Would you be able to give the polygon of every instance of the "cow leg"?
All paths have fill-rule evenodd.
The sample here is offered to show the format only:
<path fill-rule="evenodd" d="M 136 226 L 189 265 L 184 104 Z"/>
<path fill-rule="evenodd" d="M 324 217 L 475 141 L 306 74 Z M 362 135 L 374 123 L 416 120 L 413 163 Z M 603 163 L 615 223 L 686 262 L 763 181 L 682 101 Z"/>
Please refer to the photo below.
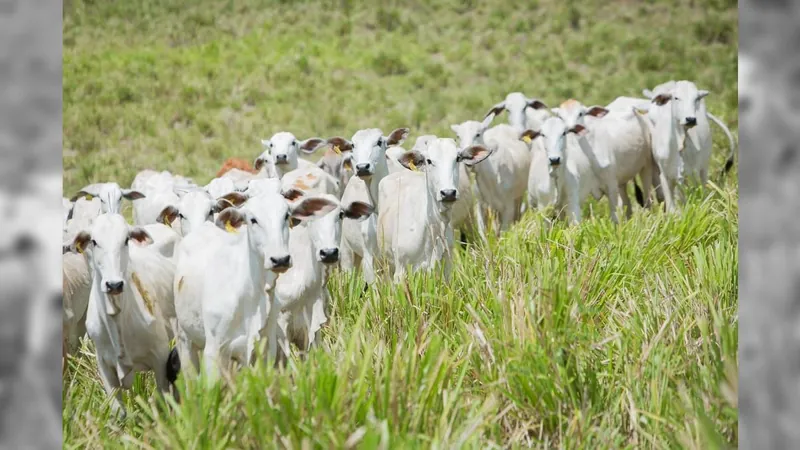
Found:
<path fill-rule="evenodd" d="M 660 203 L 665 203 L 666 200 L 661 182 L 661 171 L 659 166 L 655 165 L 654 166 L 651 176 L 653 186 L 655 189 L 656 196 L 656 200 Z"/>
<path fill-rule="evenodd" d="M 118 415 L 121 420 L 125 420 L 127 413 L 122 401 L 121 384 L 116 372 L 115 368 L 104 363 L 98 355 L 96 358 L 100 379 L 106 393 L 109 396 L 113 395 L 110 406 L 113 412 Z"/>
<path fill-rule="evenodd" d="M 190 371 L 199 371 L 199 360 L 195 351 L 193 351 L 193 346 L 183 330 L 178 326 L 176 333 L 176 346 L 178 350 L 179 357 L 182 363 L 184 372 L 189 364 L 191 367 Z M 191 361 L 191 363 L 187 362 Z"/>
<path fill-rule="evenodd" d="M 369 286 L 375 282 L 375 276 L 374 261 L 373 256 L 370 250 L 366 250 L 362 256 L 362 270 L 365 281 Z"/>
<path fill-rule="evenodd" d="M 485 219 L 483 213 L 480 201 L 475 201 L 474 208 L 474 215 L 476 219 L 477 223 L 478 233 L 484 243 L 488 242 L 486 231 Z"/>
<path fill-rule="evenodd" d="M 645 208 L 650 209 L 652 205 L 651 195 L 651 191 L 653 184 L 654 166 L 652 161 L 648 161 L 643 168 L 639 173 L 642 185 L 643 205 L 641 205 Z"/>
<path fill-rule="evenodd" d="M 630 198 L 627 192 L 627 183 L 618 185 L 619 197 L 621 201 L 624 208 L 625 217 L 629 220 L 632 215 L 632 207 L 631 203 Z"/>
<path fill-rule="evenodd" d="M 514 222 L 514 219 L 518 210 L 518 206 L 516 202 L 512 202 L 511 206 L 506 204 L 502 211 L 498 214 L 500 223 L 496 230 L 496 235 L 499 236 L 503 232 L 507 231 Z"/>
<path fill-rule="evenodd" d="M 207 382 L 209 386 L 213 386 L 219 378 L 222 370 L 220 352 L 216 340 L 212 337 L 206 336 L 206 344 L 203 351 L 203 364 Z"/>
<path fill-rule="evenodd" d="M 462 227 L 459 231 L 459 241 L 462 249 L 466 250 L 468 243 L 468 238 L 466 232 L 466 227 Z"/>
<path fill-rule="evenodd" d="M 706 168 L 701 168 L 699 171 L 699 175 L 701 184 L 701 188 L 704 192 L 704 190 L 708 182 L 708 169 Z"/>
<path fill-rule="evenodd" d="M 309 350 L 319 344 L 320 331 L 323 325 L 328 321 L 324 309 L 324 297 L 320 295 L 312 304 L 310 308 L 310 325 L 308 331 L 308 336 Z"/>

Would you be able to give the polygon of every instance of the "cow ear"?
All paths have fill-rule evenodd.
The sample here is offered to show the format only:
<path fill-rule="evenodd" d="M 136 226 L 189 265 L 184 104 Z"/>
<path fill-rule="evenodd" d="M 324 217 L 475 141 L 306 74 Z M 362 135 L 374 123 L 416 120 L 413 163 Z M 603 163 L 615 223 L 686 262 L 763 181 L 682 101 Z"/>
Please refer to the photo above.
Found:
<path fill-rule="evenodd" d="M 176 220 L 180 215 L 178 209 L 171 205 L 166 207 L 162 210 L 157 218 L 157 223 L 162 223 L 167 226 L 171 227 L 172 222 Z"/>
<path fill-rule="evenodd" d="M 667 103 L 673 98 L 671 94 L 667 93 L 663 93 L 653 97 L 651 101 L 655 104 L 659 106 L 663 106 Z"/>
<path fill-rule="evenodd" d="M 354 146 L 352 142 L 342 137 L 336 136 L 335 137 L 329 138 L 327 142 L 332 148 L 335 153 L 339 154 L 346 151 L 352 151 Z"/>
<path fill-rule="evenodd" d="M 374 210 L 373 206 L 363 202 L 359 201 L 354 201 L 345 208 L 343 210 L 343 216 L 348 219 L 357 220 L 363 219 L 367 217 L 372 214 Z"/>
<path fill-rule="evenodd" d="M 316 137 L 312 137 L 303 141 L 299 143 L 300 150 L 307 154 L 312 154 L 320 148 L 326 144 L 326 141 L 320 138 Z"/>
<path fill-rule="evenodd" d="M 146 230 L 142 227 L 133 227 L 129 233 L 129 238 L 139 245 L 144 246 L 150 245 L 154 242 L 152 238 Z"/>
<path fill-rule="evenodd" d="M 390 133 L 389 136 L 385 138 L 386 146 L 397 146 L 402 144 L 408 136 L 410 129 L 408 128 L 397 128 Z"/>
<path fill-rule="evenodd" d="M 260 172 L 264 165 L 266 164 L 267 160 L 264 154 L 262 154 L 254 160 L 254 164 L 253 165 L 256 172 Z"/>
<path fill-rule="evenodd" d="M 576 125 L 572 127 L 568 132 L 573 133 L 579 136 L 584 136 L 587 132 L 588 134 L 588 129 L 584 126 L 580 124 L 576 124 Z"/>
<path fill-rule="evenodd" d="M 231 192 L 217 199 L 217 201 L 214 208 L 215 212 L 219 212 L 223 210 L 228 207 L 233 207 L 237 208 L 247 201 L 249 197 L 248 195 L 240 192 Z"/>
<path fill-rule="evenodd" d="M 535 131 L 531 129 L 526 129 L 526 130 L 522 132 L 520 136 L 520 140 L 524 141 L 527 144 L 529 144 L 541 134 L 539 131 Z"/>
<path fill-rule="evenodd" d="M 500 114 L 506 110 L 504 102 L 500 102 L 492 106 L 485 115 L 484 118 L 485 119 L 491 116 L 493 118 L 489 120 L 490 123 L 494 117 Z"/>
<path fill-rule="evenodd" d="M 491 155 L 492 151 L 485 146 L 481 145 L 473 145 L 466 148 L 460 152 L 458 157 L 460 161 L 462 161 L 469 166 L 473 166 L 483 161 Z"/>
<path fill-rule="evenodd" d="M 609 113 L 609 110 L 601 106 L 591 106 L 586 113 L 586 115 L 593 116 L 599 118 L 603 117 Z"/>
<path fill-rule="evenodd" d="M 145 195 L 138 191 L 129 189 L 124 189 L 122 190 L 123 194 L 123 197 L 131 201 L 140 199 L 145 198 Z"/>
<path fill-rule="evenodd" d="M 323 216 L 333 210 L 339 205 L 337 203 L 322 197 L 307 197 L 290 207 L 291 211 L 291 217 L 302 220 Z"/>
<path fill-rule="evenodd" d="M 527 104 L 527 106 L 533 108 L 534 110 L 547 109 L 547 105 L 540 100 L 538 99 L 528 99 Z"/>
<path fill-rule="evenodd" d="M 709 91 L 707 90 L 699 90 L 698 92 L 697 99 L 699 100 L 705 97 L 709 94 Z"/>
<path fill-rule="evenodd" d="M 246 222 L 246 214 L 234 207 L 228 207 L 221 211 L 215 221 L 215 225 L 226 232 L 234 233 Z"/>
<path fill-rule="evenodd" d="M 398 162 L 404 167 L 412 171 L 419 171 L 419 168 L 424 167 L 427 162 L 426 157 L 420 152 L 415 150 L 411 150 L 405 152 L 399 157 Z"/>
<path fill-rule="evenodd" d="M 97 196 L 97 193 L 84 188 L 76 193 L 73 197 L 70 198 L 70 201 L 73 202 L 77 201 L 78 199 L 83 197 L 85 200 L 90 201 L 95 197 Z"/>
<path fill-rule="evenodd" d="M 71 242 L 62 246 L 62 253 L 69 253 L 67 252 L 82 254 L 85 250 L 91 243 L 92 239 L 90 233 L 85 231 L 80 231 Z"/>
<path fill-rule="evenodd" d="M 307 194 L 303 191 L 293 187 L 281 192 L 281 195 L 289 201 L 292 202 L 296 201 Z"/>
<path fill-rule="evenodd" d="M 655 95 L 654 94 L 651 90 L 645 88 L 645 89 L 642 90 L 642 94 L 647 98 L 652 100 Z"/>

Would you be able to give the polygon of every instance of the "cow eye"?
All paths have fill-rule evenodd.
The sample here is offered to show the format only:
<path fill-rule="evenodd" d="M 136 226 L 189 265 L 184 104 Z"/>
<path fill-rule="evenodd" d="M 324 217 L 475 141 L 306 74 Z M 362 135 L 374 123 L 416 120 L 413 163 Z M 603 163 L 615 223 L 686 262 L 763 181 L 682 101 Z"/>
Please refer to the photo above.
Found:
<path fill-rule="evenodd" d="M 426 163 L 429 165 L 433 165 L 432 161 L 430 159 L 426 159 Z"/>
<path fill-rule="evenodd" d="M 99 246 L 95 240 L 94 239 L 90 239 L 92 240 L 90 241 L 93 246 L 98 247 L 99 247 Z"/>
<path fill-rule="evenodd" d="M 345 211 L 343 209 L 341 212 L 340 210 L 339 217 L 341 219 L 343 219 L 345 215 Z"/>
<path fill-rule="evenodd" d="M 478 138 L 480 138 L 481 134 L 482 133 L 477 133 L 475 136 L 476 140 Z"/>
<path fill-rule="evenodd" d="M 256 224 L 258 223 L 256 219 L 255 218 L 251 218 L 250 221 L 251 224 Z"/>
<path fill-rule="evenodd" d="M 126 238 L 124 242 L 124 246 L 128 246 L 130 239 L 130 237 L 129 237 L 127 238 Z"/>

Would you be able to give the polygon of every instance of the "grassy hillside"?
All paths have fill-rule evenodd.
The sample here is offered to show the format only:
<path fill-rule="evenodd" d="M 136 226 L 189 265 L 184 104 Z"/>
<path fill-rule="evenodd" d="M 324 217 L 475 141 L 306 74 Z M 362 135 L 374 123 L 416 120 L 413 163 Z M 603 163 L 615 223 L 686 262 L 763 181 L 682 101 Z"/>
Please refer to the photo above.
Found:
<path fill-rule="evenodd" d="M 413 275 L 404 286 L 383 285 L 360 298 L 361 280 L 338 275 L 332 281 L 333 313 L 320 350 L 282 372 L 266 368 L 245 369 L 230 388 L 208 393 L 188 382 L 179 414 L 161 414 L 147 403 L 154 389 L 150 377 L 142 377 L 125 399 L 131 411 L 125 424 L 110 420 L 88 343 L 64 380 L 64 438 L 68 447 L 221 448 L 319 447 L 400 448 L 418 447 L 711 448 L 737 443 L 737 277 L 738 201 L 735 167 L 730 179 L 702 194 L 695 191 L 681 217 L 641 211 L 617 229 L 608 222 L 605 201 L 590 204 L 595 216 L 578 227 L 547 226 L 542 216 L 532 212 L 499 240 L 458 252 L 455 279 L 446 286 L 437 275 Z M 74 0 L 64 8 L 64 187 L 68 194 L 91 182 L 114 180 L 128 185 L 139 169 L 168 169 L 206 183 L 228 155 L 252 159 L 262 151 L 259 139 L 285 129 L 300 137 L 350 135 L 362 127 L 411 127 L 411 142 L 421 133 L 453 137 L 448 125 L 479 118 L 508 92 L 518 90 L 554 105 L 572 96 L 587 104 L 606 104 L 619 95 L 639 96 L 641 89 L 671 79 L 691 79 L 709 91 L 708 108 L 736 130 L 737 84 L 737 12 L 735 1 L 588 2 L 543 0 L 529 2 L 453 0 L 376 2 L 152 0 L 122 2 Z M 715 133 L 714 173 L 718 172 L 727 151 L 722 133 Z"/>

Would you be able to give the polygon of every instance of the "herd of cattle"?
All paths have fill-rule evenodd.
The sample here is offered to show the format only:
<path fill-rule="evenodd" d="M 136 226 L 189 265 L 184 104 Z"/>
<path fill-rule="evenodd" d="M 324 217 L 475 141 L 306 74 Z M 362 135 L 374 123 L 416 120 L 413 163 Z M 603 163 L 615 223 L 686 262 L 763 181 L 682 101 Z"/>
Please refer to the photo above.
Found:
<path fill-rule="evenodd" d="M 216 177 L 204 186 L 167 171 L 139 171 L 128 190 L 113 182 L 87 185 L 64 203 L 63 286 L 64 357 L 76 351 L 84 333 L 93 341 L 100 378 L 109 396 L 117 388 L 130 389 L 136 372 L 153 371 L 159 392 L 177 394 L 172 387 L 181 369 L 203 370 L 212 381 L 231 363 L 252 364 L 255 348 L 263 342 L 271 364 L 288 357 L 290 344 L 305 352 L 320 341 L 319 331 L 327 320 L 327 279 L 333 266 L 348 271 L 359 269 L 369 285 L 379 278 L 375 268 L 381 261 L 392 270 L 395 283 L 404 280 L 407 270 L 430 270 L 443 264 L 445 277 L 450 278 L 455 229 L 464 244 L 471 229 L 485 240 L 490 217 L 496 234 L 508 229 L 528 209 L 550 207 L 573 223 L 581 222 L 581 207 L 590 196 L 609 199 L 611 221 L 617 222 L 620 206 L 628 218 L 633 210 L 625 187 L 633 181 L 639 205 L 650 208 L 652 193 L 670 212 L 678 209 L 684 180 L 707 181 L 712 144 L 710 121 L 717 123 L 729 138 L 731 151 L 725 170 L 731 167 L 735 143 L 729 130 L 704 107 L 705 92 L 689 81 L 669 81 L 643 93 L 646 98 L 619 97 L 607 106 L 585 106 L 572 99 L 553 109 L 516 91 L 491 108 L 482 121 L 469 121 L 450 126 L 457 139 L 420 135 L 409 151 L 401 147 L 410 129 L 399 128 L 386 135 L 379 129 L 361 129 L 347 139 L 343 137 L 299 139 L 285 131 L 261 141 L 264 149 L 252 165 L 240 159 L 227 160 Z M 123 198 L 132 202 L 133 226 L 120 214 Z M 326 148 L 317 164 L 299 157 Z M 490 126 L 495 116 L 508 111 L 508 123 Z M 125 415 L 118 390 L 111 406 Z"/>

